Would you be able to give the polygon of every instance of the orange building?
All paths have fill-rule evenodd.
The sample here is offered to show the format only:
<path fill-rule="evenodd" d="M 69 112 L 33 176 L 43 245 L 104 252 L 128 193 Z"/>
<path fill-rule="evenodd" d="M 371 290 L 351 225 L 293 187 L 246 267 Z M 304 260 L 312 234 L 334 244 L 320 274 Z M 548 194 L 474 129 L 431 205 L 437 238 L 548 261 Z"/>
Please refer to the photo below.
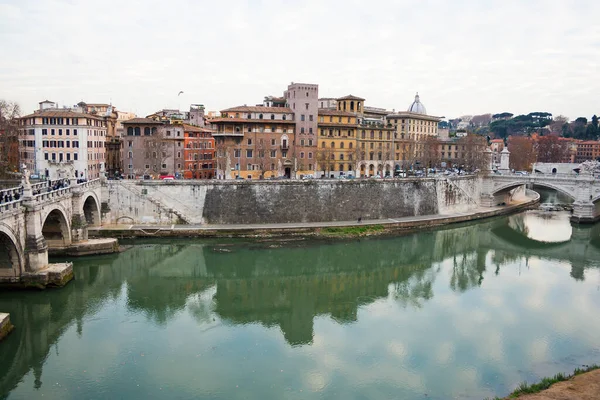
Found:
<path fill-rule="evenodd" d="M 184 179 L 212 179 L 215 175 L 216 166 L 214 158 L 215 154 L 215 141 L 212 135 L 212 130 L 202 127 L 185 124 L 183 124 L 184 130 Z"/>
<path fill-rule="evenodd" d="M 600 141 L 584 141 L 577 144 L 577 150 L 576 155 L 575 162 L 578 163 L 591 160 L 592 161 L 600 159 Z"/>

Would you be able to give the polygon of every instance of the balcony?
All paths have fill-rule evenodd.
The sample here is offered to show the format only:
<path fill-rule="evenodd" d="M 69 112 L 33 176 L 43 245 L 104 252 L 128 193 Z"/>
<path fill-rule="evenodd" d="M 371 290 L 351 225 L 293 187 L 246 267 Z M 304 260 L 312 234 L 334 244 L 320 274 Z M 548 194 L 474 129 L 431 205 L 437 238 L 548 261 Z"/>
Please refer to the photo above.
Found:
<path fill-rule="evenodd" d="M 289 150 L 289 145 L 287 141 L 283 141 L 281 144 L 281 150 Z"/>

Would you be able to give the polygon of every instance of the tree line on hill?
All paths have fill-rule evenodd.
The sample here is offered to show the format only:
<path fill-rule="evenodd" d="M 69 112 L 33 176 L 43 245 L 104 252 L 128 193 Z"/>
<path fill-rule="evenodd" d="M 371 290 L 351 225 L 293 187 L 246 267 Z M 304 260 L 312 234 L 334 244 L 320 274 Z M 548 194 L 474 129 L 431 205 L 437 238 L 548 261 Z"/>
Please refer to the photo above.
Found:
<path fill-rule="evenodd" d="M 517 115 L 507 112 L 494 114 L 483 114 L 452 119 L 439 125 L 443 128 L 448 128 L 453 132 L 459 132 L 464 131 L 486 136 L 505 139 L 511 136 L 526 136 L 536 133 L 544 136 L 549 134 L 583 140 L 598 140 L 600 135 L 599 118 L 594 114 L 589 121 L 587 117 L 579 117 L 572 121 L 562 115 L 554 116 L 547 112 L 532 112 L 528 114 Z"/>

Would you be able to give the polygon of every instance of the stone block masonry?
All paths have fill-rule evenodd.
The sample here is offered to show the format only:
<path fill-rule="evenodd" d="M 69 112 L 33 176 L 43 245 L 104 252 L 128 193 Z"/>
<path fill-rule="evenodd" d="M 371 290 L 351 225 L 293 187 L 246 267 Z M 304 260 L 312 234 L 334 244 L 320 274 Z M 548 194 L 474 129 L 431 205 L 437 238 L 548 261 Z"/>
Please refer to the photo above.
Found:
<path fill-rule="evenodd" d="M 429 215 L 467 210 L 477 208 L 481 189 L 480 178 L 472 176 L 449 179 L 431 178 L 380 180 L 375 179 L 339 180 L 237 181 L 109 181 L 102 198 L 107 202 L 103 207 L 104 224 L 157 224 L 162 225 L 179 224 L 183 221 L 193 224 L 251 224 L 343 221 L 394 218 Z"/>
<path fill-rule="evenodd" d="M 10 317 L 9 314 L 5 313 L 0 313 L 0 341 L 6 337 L 13 329 L 13 326 L 10 321 Z"/>

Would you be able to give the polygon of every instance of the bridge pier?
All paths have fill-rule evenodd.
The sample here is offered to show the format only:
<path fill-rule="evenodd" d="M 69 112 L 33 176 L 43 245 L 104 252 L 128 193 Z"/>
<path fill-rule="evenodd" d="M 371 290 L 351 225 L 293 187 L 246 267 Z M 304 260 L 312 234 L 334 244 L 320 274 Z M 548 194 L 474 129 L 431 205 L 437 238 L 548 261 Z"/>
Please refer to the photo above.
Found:
<path fill-rule="evenodd" d="M 46 268 L 48 264 L 48 246 L 42 232 L 43 230 L 43 222 L 39 216 L 39 206 L 36 206 L 32 197 L 25 197 L 23 204 L 26 210 L 25 215 L 25 229 L 26 233 L 24 250 L 25 260 L 25 272 L 34 272 Z"/>
<path fill-rule="evenodd" d="M 73 191 L 72 203 L 73 211 L 71 221 L 71 233 L 72 243 L 76 243 L 86 241 L 88 240 L 88 236 L 87 223 L 85 214 L 83 210 L 84 206 L 83 201 L 83 197 L 84 193 L 80 188 L 76 187 Z"/>

